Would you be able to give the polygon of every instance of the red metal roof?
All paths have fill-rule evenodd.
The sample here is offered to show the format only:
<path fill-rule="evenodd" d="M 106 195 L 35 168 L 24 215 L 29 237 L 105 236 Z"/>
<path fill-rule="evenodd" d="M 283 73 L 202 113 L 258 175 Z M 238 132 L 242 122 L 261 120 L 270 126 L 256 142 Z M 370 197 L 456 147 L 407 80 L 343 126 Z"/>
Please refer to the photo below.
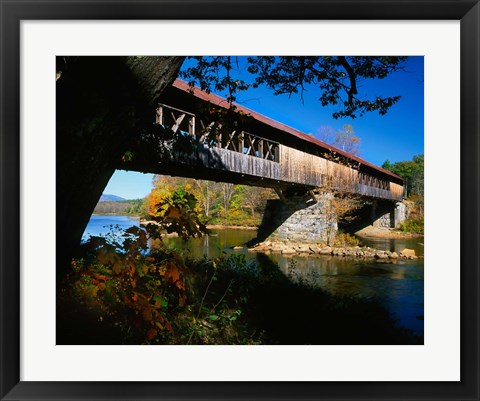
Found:
<path fill-rule="evenodd" d="M 240 111 L 250 116 L 256 120 L 282 131 L 286 132 L 308 142 L 315 144 L 315 145 L 344 156 L 356 161 L 364 165 L 372 168 L 387 175 L 391 176 L 397 179 L 403 180 L 402 178 L 391 172 L 375 165 L 363 159 L 335 147 L 291 127 L 267 117 L 243 106 L 235 104 L 236 110 Z M 226 99 L 212 93 L 207 93 L 199 88 L 197 87 L 193 87 L 193 95 L 198 98 L 218 106 L 226 108 L 228 107 L 228 103 Z M 189 93 L 192 89 L 188 83 L 180 79 L 176 79 L 172 86 Z"/>

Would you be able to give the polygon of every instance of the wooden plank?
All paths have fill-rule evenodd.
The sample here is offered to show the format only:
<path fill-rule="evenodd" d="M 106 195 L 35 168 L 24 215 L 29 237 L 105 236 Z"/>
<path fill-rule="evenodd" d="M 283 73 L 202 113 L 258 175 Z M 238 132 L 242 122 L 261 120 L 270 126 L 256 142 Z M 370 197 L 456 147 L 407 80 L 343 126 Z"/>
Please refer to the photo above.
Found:
<path fill-rule="evenodd" d="M 189 121 L 189 134 L 193 137 L 195 137 L 195 118 L 194 116 L 190 116 Z"/>
<path fill-rule="evenodd" d="M 241 131 L 238 137 L 238 151 L 243 154 L 244 152 L 244 131 Z"/>
<path fill-rule="evenodd" d="M 163 108 L 164 107 L 160 106 L 157 108 L 156 115 L 156 123 L 162 125 L 163 125 Z"/>
<path fill-rule="evenodd" d="M 182 122 L 186 115 L 187 114 L 182 114 L 176 119 L 175 120 L 175 116 L 172 112 L 172 117 L 174 118 L 175 124 L 171 128 L 174 133 L 176 133 L 180 126 Z"/>

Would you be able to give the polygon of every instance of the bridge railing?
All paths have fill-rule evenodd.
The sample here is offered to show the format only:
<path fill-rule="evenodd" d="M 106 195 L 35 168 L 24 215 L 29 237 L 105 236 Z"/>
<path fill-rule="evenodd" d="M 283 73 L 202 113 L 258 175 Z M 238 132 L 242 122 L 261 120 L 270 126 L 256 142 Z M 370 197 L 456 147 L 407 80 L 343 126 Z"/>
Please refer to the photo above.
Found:
<path fill-rule="evenodd" d="M 213 124 L 207 125 L 193 114 L 177 108 L 163 104 L 159 104 L 156 113 L 156 123 L 171 129 L 175 133 L 181 132 L 189 135 L 203 143 L 211 143 L 216 147 L 267 160 L 279 162 L 280 156 L 280 144 L 276 142 L 250 133 L 242 130 L 235 130 L 230 133 L 218 131 L 212 141 L 209 132 L 212 128 Z"/>
<path fill-rule="evenodd" d="M 247 155 L 277 162 L 279 162 L 280 153 L 279 150 L 279 143 L 244 131 L 236 131 L 236 130 L 230 133 L 225 133 L 225 132 L 217 134 L 216 139 L 216 147 L 241 153 Z"/>
<path fill-rule="evenodd" d="M 195 115 L 186 111 L 162 104 L 159 104 L 156 110 L 156 123 L 169 128 L 175 133 L 179 132 L 184 132 L 189 134 L 195 138 L 195 131 L 196 121 Z"/>

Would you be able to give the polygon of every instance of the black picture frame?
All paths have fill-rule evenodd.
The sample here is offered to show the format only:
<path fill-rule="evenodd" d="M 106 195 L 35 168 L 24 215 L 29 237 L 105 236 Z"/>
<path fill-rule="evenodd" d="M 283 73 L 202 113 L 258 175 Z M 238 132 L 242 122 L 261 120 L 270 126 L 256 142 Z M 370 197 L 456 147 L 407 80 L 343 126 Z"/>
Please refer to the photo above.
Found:
<path fill-rule="evenodd" d="M 478 220 L 479 200 L 480 69 L 480 6 L 477 0 L 382 0 L 327 0 L 256 0 L 195 0 L 103 1 L 56 1 L 48 0 L 24 1 L 0 0 L 1 24 L 1 120 L 0 237 L 1 335 L 0 396 L 2 400 L 74 399 L 79 400 L 133 399 L 138 400 L 208 400 L 361 400 L 479 400 L 479 310 L 478 306 L 479 282 Z M 461 20 L 461 306 L 461 380 L 457 382 L 28 382 L 20 381 L 20 156 L 20 20 L 130 20 L 201 19 L 298 20 L 327 19 L 351 20 Z"/>

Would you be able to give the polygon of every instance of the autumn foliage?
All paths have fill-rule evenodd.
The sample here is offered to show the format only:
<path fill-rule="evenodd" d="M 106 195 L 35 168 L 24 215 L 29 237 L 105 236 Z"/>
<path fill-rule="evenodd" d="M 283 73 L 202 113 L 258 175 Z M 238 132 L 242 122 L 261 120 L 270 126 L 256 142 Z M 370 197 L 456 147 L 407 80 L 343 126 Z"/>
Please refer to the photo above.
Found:
<path fill-rule="evenodd" d="M 187 286 L 185 278 L 185 265 L 181 257 L 174 252 L 147 252 L 148 244 L 147 231 L 137 227 L 132 227 L 125 232 L 123 244 L 100 237 L 93 237 L 85 245 L 85 258 L 73 262 L 74 272 L 78 276 L 74 283 L 75 296 L 106 319 L 117 319 L 114 323 L 119 326 L 127 333 L 138 338 L 143 338 L 149 343 L 162 333 L 175 334 L 171 322 L 171 315 L 174 310 L 185 305 L 187 294 Z"/>
<path fill-rule="evenodd" d="M 157 186 L 150 194 L 148 200 L 148 213 L 150 220 L 154 222 L 159 228 L 159 230 L 150 230 L 150 233 L 153 238 L 159 239 L 163 230 L 169 233 L 176 233 L 185 240 L 192 237 L 198 237 L 207 232 L 206 226 L 201 221 L 198 213 L 197 198 L 189 191 L 190 187 L 176 188 L 171 192 L 168 187 L 161 187 Z"/>
<path fill-rule="evenodd" d="M 99 316 L 122 330 L 126 339 L 133 338 L 141 342 L 157 342 L 168 337 L 170 342 L 176 335 L 172 318 L 185 306 L 189 290 L 186 273 L 187 268 L 182 257 L 176 252 L 161 248 L 149 249 L 149 239 L 161 239 L 164 232 L 175 232 L 184 239 L 200 236 L 207 230 L 200 221 L 196 212 L 196 199 L 192 194 L 184 190 L 166 191 L 152 191 L 149 201 L 149 212 L 155 224 L 150 224 L 145 228 L 131 227 L 120 236 L 92 237 L 83 246 L 83 257 L 72 261 L 73 273 L 71 279 L 74 296 Z"/>

